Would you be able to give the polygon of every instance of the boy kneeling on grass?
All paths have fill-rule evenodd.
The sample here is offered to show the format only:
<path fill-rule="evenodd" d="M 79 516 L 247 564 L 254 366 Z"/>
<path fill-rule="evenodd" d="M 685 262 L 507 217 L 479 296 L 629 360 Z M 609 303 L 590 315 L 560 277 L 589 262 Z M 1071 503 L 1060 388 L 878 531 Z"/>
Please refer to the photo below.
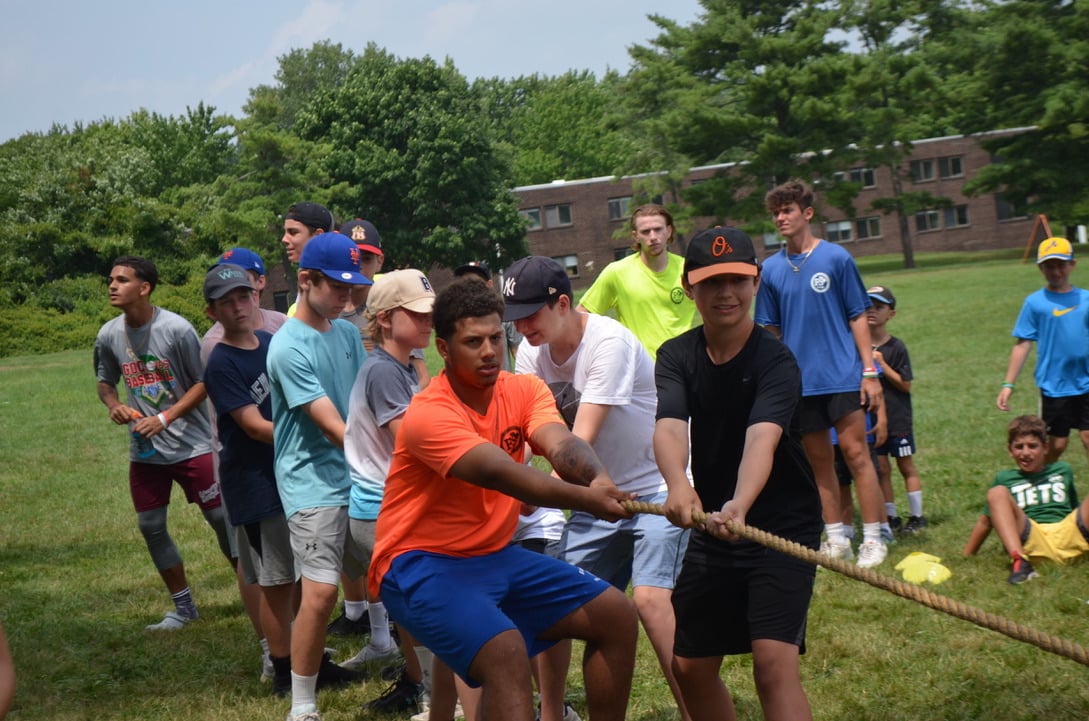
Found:
<path fill-rule="evenodd" d="M 1071 466 L 1065 461 L 1046 463 L 1048 449 L 1047 426 L 1038 416 L 1024 415 L 1014 419 L 1008 426 L 1008 449 L 1018 468 L 999 472 L 987 494 L 987 505 L 973 530 L 963 551 L 965 557 L 976 554 L 993 526 L 1011 558 L 1010 584 L 1019 584 L 1038 576 L 1030 560 L 1046 559 L 1060 563 L 1069 563 L 1089 552 L 1089 533 L 1086 523 L 1089 518 L 1089 497 L 1079 507 Z"/>

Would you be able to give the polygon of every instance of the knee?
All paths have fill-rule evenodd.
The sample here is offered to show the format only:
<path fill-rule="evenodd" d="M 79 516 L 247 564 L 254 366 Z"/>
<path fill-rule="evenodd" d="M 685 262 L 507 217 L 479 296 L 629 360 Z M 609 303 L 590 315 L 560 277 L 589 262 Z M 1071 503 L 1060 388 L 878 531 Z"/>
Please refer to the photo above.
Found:
<path fill-rule="evenodd" d="M 167 535 L 167 509 L 165 507 L 144 511 L 137 512 L 137 522 L 139 530 L 146 540 L 150 541 L 163 536 Z"/>

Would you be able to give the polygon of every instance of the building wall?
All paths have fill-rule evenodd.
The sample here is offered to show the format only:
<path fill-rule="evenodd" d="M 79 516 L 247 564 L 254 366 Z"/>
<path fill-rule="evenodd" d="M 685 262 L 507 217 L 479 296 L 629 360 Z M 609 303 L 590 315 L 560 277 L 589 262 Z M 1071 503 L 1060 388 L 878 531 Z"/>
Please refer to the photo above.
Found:
<path fill-rule="evenodd" d="M 1032 229 L 1033 218 L 1010 218 L 1002 200 L 994 194 L 967 197 L 962 187 L 992 160 L 979 141 L 993 135 L 1020 132 L 1016 129 L 972 136 L 954 136 L 916 141 L 903 169 L 908 173 L 902 189 L 906 192 L 929 192 L 949 199 L 954 206 L 907 219 L 915 252 L 1025 247 Z M 568 268 L 575 289 L 588 287 L 603 267 L 624 253 L 630 244 L 626 213 L 618 213 L 618 204 L 633 195 L 633 176 L 566 181 L 515 188 L 522 214 L 540 219 L 540 227 L 526 232 L 531 254 L 556 257 Z M 874 200 L 891 197 L 892 179 L 889 169 L 847 168 L 846 172 L 873 179 L 873 186 L 864 188 L 855 201 L 856 218 L 846 218 L 839 210 L 820 205 L 818 188 L 818 213 L 824 222 L 815 224 L 815 233 L 841 243 L 857 256 L 903 252 L 898 218 L 868 209 Z M 682 187 L 730 170 L 730 165 L 694 167 Z M 694 228 L 698 229 L 712 225 L 715 218 L 696 218 Z M 930 178 L 911 179 L 912 163 L 919 172 L 932 171 Z M 779 246 L 776 237 L 766 238 L 766 252 L 774 252 Z"/>

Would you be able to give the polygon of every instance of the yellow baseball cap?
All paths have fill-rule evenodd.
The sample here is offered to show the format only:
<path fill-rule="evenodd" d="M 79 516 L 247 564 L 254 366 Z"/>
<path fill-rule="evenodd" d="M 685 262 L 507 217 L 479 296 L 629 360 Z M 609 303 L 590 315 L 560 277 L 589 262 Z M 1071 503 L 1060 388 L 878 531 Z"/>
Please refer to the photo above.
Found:
<path fill-rule="evenodd" d="M 1037 265 L 1048 260 L 1059 260 L 1068 261 L 1073 260 L 1073 249 L 1071 243 L 1067 239 L 1059 237 L 1050 237 L 1041 242 L 1038 248 L 1037 261 Z"/>

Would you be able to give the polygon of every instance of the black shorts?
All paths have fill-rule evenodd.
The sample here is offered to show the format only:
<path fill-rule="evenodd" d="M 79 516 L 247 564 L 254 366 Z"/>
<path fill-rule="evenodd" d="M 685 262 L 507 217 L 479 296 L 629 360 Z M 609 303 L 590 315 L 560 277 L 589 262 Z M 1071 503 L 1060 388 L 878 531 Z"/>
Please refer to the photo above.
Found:
<path fill-rule="evenodd" d="M 800 430 L 803 435 L 823 431 L 833 427 L 838 421 L 851 413 L 862 409 L 859 392 L 855 391 L 803 397 L 799 408 Z"/>
<path fill-rule="evenodd" d="M 1068 438 L 1071 428 L 1076 428 L 1080 430 L 1089 430 L 1089 393 L 1080 396 L 1058 397 L 1050 397 L 1041 395 L 1041 416 L 1047 425 L 1049 436 L 1060 438 Z"/>
<path fill-rule="evenodd" d="M 679 657 L 694 658 L 751 653 L 753 640 L 775 640 L 796 645 L 805 654 L 806 618 L 815 580 L 815 567 L 807 564 L 776 565 L 736 568 L 709 567 L 686 559 L 673 591 L 672 600 L 676 621 L 674 652 Z"/>

